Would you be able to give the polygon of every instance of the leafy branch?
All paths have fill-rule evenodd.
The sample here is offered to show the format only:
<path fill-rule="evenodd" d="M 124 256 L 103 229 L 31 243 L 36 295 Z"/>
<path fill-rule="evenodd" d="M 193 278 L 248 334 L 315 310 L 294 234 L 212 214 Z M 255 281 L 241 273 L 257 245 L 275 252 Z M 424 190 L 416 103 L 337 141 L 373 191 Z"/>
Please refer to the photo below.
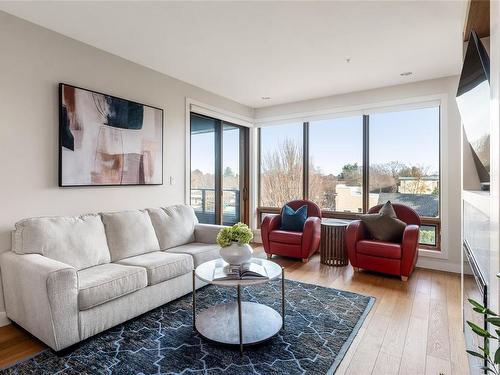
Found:
<path fill-rule="evenodd" d="M 499 344 L 494 354 L 490 350 L 490 340 L 498 341 L 500 345 L 500 318 L 499 315 L 476 301 L 472 299 L 468 299 L 468 301 L 472 306 L 474 311 L 483 315 L 486 315 L 486 321 L 496 328 L 494 328 L 494 334 L 480 327 L 471 321 L 467 321 L 467 323 L 473 332 L 484 339 L 484 347 L 478 346 L 479 351 L 466 350 L 468 354 L 474 357 L 480 358 L 485 361 L 488 365 L 479 367 L 484 371 L 499 375 L 498 366 L 500 363 L 500 346 Z M 496 276 L 500 278 L 500 273 Z"/>

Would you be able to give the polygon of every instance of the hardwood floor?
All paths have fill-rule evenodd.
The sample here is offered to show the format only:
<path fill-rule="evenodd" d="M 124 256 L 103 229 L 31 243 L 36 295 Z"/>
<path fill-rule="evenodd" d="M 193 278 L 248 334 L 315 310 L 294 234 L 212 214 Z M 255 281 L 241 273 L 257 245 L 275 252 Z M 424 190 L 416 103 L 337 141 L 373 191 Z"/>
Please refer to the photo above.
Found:
<path fill-rule="evenodd" d="M 376 297 L 376 302 L 335 374 L 360 374 L 386 375 L 395 374 L 460 375 L 469 373 L 461 322 L 460 275 L 424 269 L 417 269 L 406 283 L 397 278 L 364 271 L 355 273 L 351 267 L 331 267 L 319 264 L 319 255 L 315 255 L 307 264 L 276 256 L 272 259 L 285 267 L 286 278 L 350 291 Z M 254 249 L 260 258 L 264 256 L 262 248 Z"/>
<path fill-rule="evenodd" d="M 45 345 L 22 329 L 12 324 L 0 328 L 0 369 L 22 360 L 28 358 L 41 351 L 45 348 Z"/>
<path fill-rule="evenodd" d="M 335 374 L 378 375 L 402 374 L 453 375 L 468 374 L 468 365 L 461 325 L 460 275 L 422 269 L 417 269 L 406 283 L 397 278 L 361 271 L 355 274 L 351 266 L 338 268 L 321 265 L 319 261 L 319 255 L 314 255 L 308 263 L 274 256 L 273 260 L 285 267 L 286 278 L 309 283 L 351 291 L 376 297 L 376 302 Z M 45 346 L 18 327 L 11 325 L 0 328 L 0 368 L 37 353 Z M 265 254 L 260 246 L 254 249 L 256 256 L 264 258 Z"/>

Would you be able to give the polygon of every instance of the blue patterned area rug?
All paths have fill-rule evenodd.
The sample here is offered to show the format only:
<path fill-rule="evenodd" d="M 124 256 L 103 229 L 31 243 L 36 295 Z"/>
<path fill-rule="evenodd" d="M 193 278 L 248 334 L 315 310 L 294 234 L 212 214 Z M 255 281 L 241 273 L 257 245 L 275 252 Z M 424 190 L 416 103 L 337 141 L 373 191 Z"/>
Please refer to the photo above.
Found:
<path fill-rule="evenodd" d="M 207 341 L 194 332 L 192 326 L 192 296 L 188 295 L 80 343 L 64 356 L 57 356 L 52 350 L 47 350 L 28 360 L 0 372 L 2 374 L 121 374 L 159 375 L 164 374 L 239 374 L 333 374 L 353 340 L 374 302 L 374 298 L 339 290 L 286 280 L 286 314 L 285 329 L 268 341 L 259 345 L 246 347 L 241 357 L 237 347 L 220 346 Z M 246 287 L 242 295 L 242 300 L 264 303 L 280 311 L 280 280 L 261 285 Z M 236 299 L 236 289 L 208 286 L 197 291 L 197 311 L 217 303 L 232 302 Z"/>

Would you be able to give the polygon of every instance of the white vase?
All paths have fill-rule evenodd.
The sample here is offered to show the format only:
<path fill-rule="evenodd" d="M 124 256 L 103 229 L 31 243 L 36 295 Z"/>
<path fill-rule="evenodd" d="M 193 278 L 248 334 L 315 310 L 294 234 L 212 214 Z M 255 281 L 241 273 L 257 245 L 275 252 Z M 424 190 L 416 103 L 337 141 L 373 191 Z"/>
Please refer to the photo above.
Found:
<path fill-rule="evenodd" d="M 251 260 L 253 251 L 250 245 L 248 244 L 241 245 L 234 241 L 230 246 L 222 247 L 219 252 L 222 259 L 231 265 L 240 265 Z"/>

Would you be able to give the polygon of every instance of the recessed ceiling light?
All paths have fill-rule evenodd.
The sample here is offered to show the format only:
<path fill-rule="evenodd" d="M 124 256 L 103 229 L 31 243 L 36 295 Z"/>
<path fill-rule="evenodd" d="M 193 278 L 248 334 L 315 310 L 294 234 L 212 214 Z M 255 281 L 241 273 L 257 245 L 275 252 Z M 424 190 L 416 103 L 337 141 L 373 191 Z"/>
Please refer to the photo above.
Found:
<path fill-rule="evenodd" d="M 268 96 L 262 96 L 261 99 L 264 100 L 269 100 L 272 98 Z"/>
<path fill-rule="evenodd" d="M 351 58 L 346 58 L 345 61 L 346 63 L 350 63 L 351 62 Z"/>
<path fill-rule="evenodd" d="M 408 71 L 409 72 L 404 72 L 400 73 L 400 76 L 408 76 L 412 75 L 412 72 Z"/>

